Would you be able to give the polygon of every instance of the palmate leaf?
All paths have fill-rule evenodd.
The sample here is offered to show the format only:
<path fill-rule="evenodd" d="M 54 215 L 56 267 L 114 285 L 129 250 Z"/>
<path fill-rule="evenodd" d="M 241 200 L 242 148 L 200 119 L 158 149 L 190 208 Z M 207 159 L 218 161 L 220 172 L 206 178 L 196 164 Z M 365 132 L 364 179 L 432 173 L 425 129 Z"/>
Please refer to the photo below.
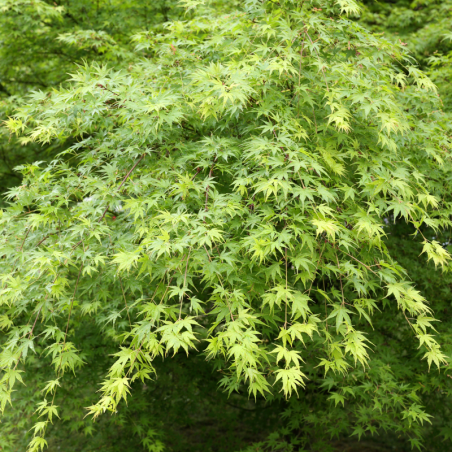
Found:
<path fill-rule="evenodd" d="M 304 379 L 307 376 L 301 372 L 298 367 L 292 367 L 285 369 L 279 369 L 275 372 L 276 374 L 276 379 L 275 383 L 281 380 L 282 387 L 281 391 L 283 391 L 285 396 L 289 398 L 293 391 L 298 392 L 297 390 L 299 386 L 304 387 Z"/>
<path fill-rule="evenodd" d="M 448 357 L 442 353 L 437 343 L 433 342 L 431 345 L 431 349 L 427 352 L 424 354 L 423 359 L 427 358 L 428 365 L 430 370 L 432 362 L 438 367 L 436 368 L 440 368 L 441 364 L 446 364 L 448 361 Z"/>
<path fill-rule="evenodd" d="M 251 394 L 256 398 L 258 393 L 265 397 L 266 393 L 271 393 L 270 385 L 266 380 L 264 375 L 256 369 L 252 367 L 249 367 L 244 370 L 245 381 L 249 381 L 249 394 Z"/>
<path fill-rule="evenodd" d="M 8 404 L 12 405 L 11 396 L 12 390 L 8 390 L 7 391 L 6 386 L 3 382 L 0 385 L 0 412 L 3 414 L 7 405 Z"/>
<path fill-rule="evenodd" d="M 49 422 L 52 422 L 53 415 L 54 416 L 59 418 L 57 408 L 59 407 L 54 405 L 49 405 L 45 399 L 43 403 L 38 404 L 38 407 L 37 412 L 39 413 L 39 417 L 46 416 L 47 416 Z"/>
<path fill-rule="evenodd" d="M 317 232 L 316 230 L 317 235 L 322 235 L 320 234 L 325 233 L 334 241 L 336 235 L 339 231 L 338 225 L 334 223 L 336 222 L 329 220 L 325 220 L 315 219 L 311 222 L 316 226 L 317 230 Z"/>
<path fill-rule="evenodd" d="M 440 265 L 444 268 L 444 267 L 451 258 L 450 254 L 448 252 L 441 244 L 434 240 L 430 243 L 424 240 L 424 246 L 422 252 L 427 254 L 428 260 L 433 259 L 435 266 Z"/>
<path fill-rule="evenodd" d="M 278 346 L 270 353 L 277 353 L 276 360 L 276 365 L 282 359 L 284 359 L 286 368 L 290 367 L 291 361 L 297 367 L 299 367 L 299 362 L 302 361 L 302 360 L 298 352 L 294 350 L 289 350 L 284 347 Z"/>
<path fill-rule="evenodd" d="M 48 443 L 47 442 L 44 438 L 39 436 L 35 436 L 30 442 L 28 450 L 31 452 L 34 452 L 43 451 L 45 447 L 46 447 Z"/>
<path fill-rule="evenodd" d="M 291 309 L 292 309 L 292 318 L 297 319 L 302 316 L 305 322 L 307 315 L 311 313 L 308 303 L 310 300 L 309 296 L 296 291 L 293 297 Z"/>
<path fill-rule="evenodd" d="M 337 0 L 337 3 L 340 7 L 342 12 L 346 13 L 348 16 L 348 14 L 357 15 L 361 12 L 361 9 L 359 5 L 353 0 Z"/>
<path fill-rule="evenodd" d="M 335 401 L 334 402 L 336 407 L 339 403 L 343 406 L 344 406 L 345 401 L 345 397 L 342 395 L 336 392 L 333 392 L 329 398 L 329 400 Z"/>
<path fill-rule="evenodd" d="M 24 384 L 23 377 L 22 379 L 21 373 L 23 373 L 23 371 L 10 368 L 5 371 L 0 382 L 8 382 L 10 389 L 14 386 L 16 380 L 17 380 L 23 384 Z"/>
<path fill-rule="evenodd" d="M 115 255 L 114 259 L 112 260 L 112 264 L 118 264 L 118 272 L 125 270 L 129 271 L 132 267 L 137 265 L 138 260 L 140 259 L 140 255 L 135 252 L 122 252 Z"/>
<path fill-rule="evenodd" d="M 57 388 L 61 386 L 59 379 L 55 379 L 57 380 L 48 381 L 46 385 L 43 389 L 42 391 L 46 396 L 50 391 L 51 395 Z"/>
<path fill-rule="evenodd" d="M 48 421 L 41 421 L 43 422 L 38 422 L 34 424 L 33 428 L 34 434 L 34 436 L 38 436 L 36 435 L 41 432 L 45 432 L 45 430 L 48 424 Z"/>
<path fill-rule="evenodd" d="M 353 314 L 354 313 L 344 306 L 342 305 L 337 304 L 333 305 L 333 310 L 329 316 L 328 315 L 328 319 L 332 318 L 336 318 L 336 329 L 338 332 L 343 322 L 345 322 L 347 326 L 352 326 L 352 322 L 350 317 L 349 314 Z"/>

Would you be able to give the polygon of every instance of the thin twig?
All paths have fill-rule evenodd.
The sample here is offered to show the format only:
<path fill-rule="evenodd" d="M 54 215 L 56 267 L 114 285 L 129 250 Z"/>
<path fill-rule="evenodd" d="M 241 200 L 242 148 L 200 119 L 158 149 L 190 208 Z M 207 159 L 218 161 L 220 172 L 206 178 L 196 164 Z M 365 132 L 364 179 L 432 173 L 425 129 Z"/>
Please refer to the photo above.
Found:
<path fill-rule="evenodd" d="M 121 191 L 120 190 L 129 177 L 130 175 L 145 156 L 145 153 L 143 153 L 136 163 L 133 166 L 126 175 L 122 182 L 118 188 L 117 191 Z M 108 210 L 109 206 L 109 203 L 101 216 L 98 221 L 100 222 L 105 216 Z"/>
<path fill-rule="evenodd" d="M 186 281 L 188 266 L 189 259 L 191 251 L 191 246 L 190 249 L 189 249 L 186 261 L 186 265 L 184 277 L 184 282 L 183 286 L 185 290 L 186 285 Z M 179 320 L 181 320 L 182 308 L 183 298 L 183 294 L 180 300 L 180 307 L 179 316 Z"/>
<path fill-rule="evenodd" d="M 199 173 L 199 171 L 200 173 L 202 169 L 203 168 L 199 167 L 198 166 L 197 171 L 191 179 L 191 181 L 193 181 Z"/>
<path fill-rule="evenodd" d="M 58 234 L 59 232 L 60 231 L 55 231 L 57 232 L 50 233 L 47 235 L 37 243 L 36 247 L 38 247 L 48 238 L 52 235 Z"/>
<path fill-rule="evenodd" d="M 342 276 L 343 275 L 339 274 L 340 283 L 342 296 L 342 307 L 345 304 L 344 291 L 343 289 Z M 335 255 L 339 271 L 340 271 L 340 266 L 337 254 L 335 251 Z"/>
<path fill-rule="evenodd" d="M 208 199 L 209 189 L 210 185 L 208 184 L 206 188 L 206 192 L 205 207 L 205 211 L 209 210 L 208 209 L 207 205 L 208 203 Z M 209 179 L 212 177 L 213 169 L 215 165 L 217 158 L 217 156 L 215 156 L 214 160 L 209 173 Z"/>
<path fill-rule="evenodd" d="M 131 328 L 132 326 L 129 311 L 129 307 L 128 307 L 126 298 L 125 293 L 123 287 L 122 280 L 119 274 L 118 275 L 118 276 L 120 283 L 121 288 L 124 299 L 125 305 L 126 305 L 127 313 L 129 321 L 129 324 Z"/>
<path fill-rule="evenodd" d="M 373 273 L 378 276 L 380 276 L 379 274 L 373 271 L 370 267 L 359 260 L 348 253 L 344 251 L 339 248 L 337 248 L 337 249 L 350 257 L 358 262 L 366 268 Z"/>
<path fill-rule="evenodd" d="M 326 243 L 324 243 L 319 259 L 317 263 L 317 265 L 314 273 L 314 277 L 312 281 L 311 280 L 311 285 L 308 291 L 308 295 L 310 294 L 315 278 L 315 276 L 317 272 L 318 267 L 320 263 L 323 253 Z M 305 292 L 306 294 L 306 291 Z"/>
<path fill-rule="evenodd" d="M 228 301 L 226 298 L 226 303 L 230 313 L 231 319 L 233 321 L 235 321 L 233 314 Z M 212 260 L 208 251 L 204 244 L 203 246 L 208 256 L 209 260 L 210 263 Z M 224 287 L 222 282 L 219 276 L 218 279 L 224 291 Z"/>
<path fill-rule="evenodd" d="M 288 285 L 287 266 L 288 266 L 287 259 L 287 246 L 285 249 L 285 280 L 286 284 L 285 301 L 285 318 L 284 329 L 288 328 L 287 327 L 287 307 L 288 309 L 287 302 L 287 295 Z"/>
<path fill-rule="evenodd" d="M 299 75 L 298 80 L 298 92 L 297 101 L 298 99 L 297 106 L 297 117 L 299 116 L 300 104 L 300 98 L 301 80 L 302 60 L 303 56 L 304 46 L 304 39 L 303 39 L 301 48 L 300 53 Z"/>
<path fill-rule="evenodd" d="M 62 349 L 61 350 L 61 357 L 60 362 L 58 368 L 58 372 L 59 372 L 62 361 L 62 355 L 64 351 L 64 348 L 66 343 L 69 325 L 70 320 L 74 301 L 81 273 L 84 265 L 82 261 L 81 265 L 76 282 L 76 283 L 70 306 L 66 328 L 64 340 Z"/>
<path fill-rule="evenodd" d="M 19 250 L 19 252 L 23 252 L 22 251 L 25 241 L 29 234 L 31 230 L 31 227 L 29 227 L 27 232 L 22 242 L 21 246 Z"/>

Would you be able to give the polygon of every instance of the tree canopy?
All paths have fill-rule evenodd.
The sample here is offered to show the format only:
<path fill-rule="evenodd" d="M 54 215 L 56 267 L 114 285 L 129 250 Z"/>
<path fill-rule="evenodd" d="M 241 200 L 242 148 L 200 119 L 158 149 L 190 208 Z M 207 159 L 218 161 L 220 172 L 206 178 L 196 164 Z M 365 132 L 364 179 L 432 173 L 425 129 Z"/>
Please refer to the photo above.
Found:
<path fill-rule="evenodd" d="M 111 0 L 107 1 L 66 0 L 57 2 L 40 0 L 0 0 L 0 121 L 4 121 L 21 105 L 28 102 L 27 96 L 30 91 L 41 90 L 48 92 L 68 82 L 68 74 L 84 61 L 109 64 L 115 67 L 127 67 L 135 58 L 129 37 L 138 31 L 150 27 L 161 27 L 162 23 L 180 15 L 180 8 L 174 8 L 176 3 L 171 0 L 154 0 L 151 5 L 147 2 L 130 0 L 126 1 Z M 57 140 L 45 146 L 38 146 L 23 137 L 17 141 L 6 134 L 2 134 L 0 148 L 0 169 L 2 194 L 6 189 L 19 184 L 20 176 L 13 168 L 21 163 L 39 160 L 50 161 L 61 149 Z"/>
<path fill-rule="evenodd" d="M 452 436 L 448 422 L 452 325 L 448 322 L 451 218 L 450 100 L 445 95 L 450 47 L 443 18 L 433 24 L 442 54 L 425 44 L 424 10 L 400 28 L 410 40 L 394 35 L 394 17 L 408 15 L 404 1 L 392 9 L 349 1 L 249 0 L 232 5 L 184 0 L 181 9 L 166 1 L 149 7 L 146 2 L 13 2 L 2 0 L 2 83 L 6 149 L 26 148 L 27 156 L 19 167 L 21 183 L 6 190 L 7 203 L 0 212 L 0 281 L 1 368 L 0 407 L 4 411 L 0 442 L 2 450 L 61 448 L 68 450 L 198 450 L 200 430 L 189 440 L 179 429 L 204 417 L 215 420 L 231 439 L 228 447 L 202 440 L 203 449 L 334 450 L 350 437 L 370 442 L 375 434 L 387 435 L 394 444 L 439 451 Z M 47 149 L 45 161 L 33 161 L 29 154 Z M 239 419 L 248 426 L 234 437 Z M 34 40 L 34 47 L 21 50 L 22 43 Z M 30 77 L 34 89 L 25 89 L 25 77 Z M 439 296 L 432 280 L 444 288 Z M 43 60 L 38 48 L 52 55 Z M 240 419 L 234 410 L 246 411 Z"/>

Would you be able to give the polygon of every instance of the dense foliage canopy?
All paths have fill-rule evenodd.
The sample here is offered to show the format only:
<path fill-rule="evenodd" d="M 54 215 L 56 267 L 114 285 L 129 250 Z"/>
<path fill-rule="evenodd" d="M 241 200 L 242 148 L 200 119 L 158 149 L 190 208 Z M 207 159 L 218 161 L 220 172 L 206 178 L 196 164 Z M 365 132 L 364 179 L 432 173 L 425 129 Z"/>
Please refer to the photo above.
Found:
<path fill-rule="evenodd" d="M 68 81 L 68 73 L 84 61 L 93 61 L 107 63 L 116 67 L 126 67 L 136 58 L 129 38 L 136 32 L 149 27 L 162 27 L 162 23 L 181 16 L 181 10 L 174 7 L 176 3 L 172 0 L 154 0 L 150 6 L 149 2 L 131 0 L 125 1 L 114 0 L 104 1 L 70 0 L 59 1 L 27 0 L 0 0 L 0 121 L 4 121 L 21 105 L 27 102 L 28 92 L 39 89 L 47 92 Z M 2 192 L 9 187 L 17 185 L 20 180 L 20 175 L 12 169 L 20 163 L 41 160 L 49 160 L 61 149 L 56 141 L 44 146 L 38 146 L 26 139 L 14 140 L 7 134 L 2 134 L 0 144 L 0 171 Z"/>
<path fill-rule="evenodd" d="M 0 212 L 0 248 L 1 406 L 0 447 L 4 450 L 57 450 L 242 450 L 340 450 L 344 443 L 377 444 L 441 451 L 452 437 L 450 418 L 452 327 L 447 315 L 450 305 L 451 157 L 449 63 L 452 53 L 447 22 L 451 5 L 439 2 L 390 6 L 346 0 L 247 0 L 239 4 L 184 0 L 181 8 L 170 2 L 54 2 L 0 0 L 3 104 L 5 165 L 19 162 L 20 185 L 6 177 L 7 202 Z"/>

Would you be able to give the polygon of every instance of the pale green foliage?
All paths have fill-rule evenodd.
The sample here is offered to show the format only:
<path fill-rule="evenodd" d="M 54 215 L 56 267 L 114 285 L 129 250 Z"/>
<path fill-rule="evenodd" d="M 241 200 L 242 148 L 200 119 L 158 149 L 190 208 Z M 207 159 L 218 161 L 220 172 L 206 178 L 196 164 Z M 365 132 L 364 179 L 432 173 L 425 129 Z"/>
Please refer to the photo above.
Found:
<path fill-rule="evenodd" d="M 346 16 L 360 12 L 355 1 L 319 1 L 314 9 L 300 2 L 286 1 L 281 9 L 276 3 L 248 0 L 242 9 L 227 16 L 207 15 L 168 24 L 164 32 L 142 32 L 133 37 L 140 60 L 124 71 L 99 64 L 85 64 L 71 75 L 71 84 L 49 94 L 37 91 L 7 123 L 10 131 L 38 143 L 68 142 L 67 149 L 49 164 L 23 165 L 23 184 L 9 191 L 10 207 L 1 212 L 1 288 L 2 324 L 9 332 L 0 359 L 5 372 L 0 389 L 2 409 L 6 406 L 18 374 L 8 374 L 34 353 L 40 324 L 48 328 L 45 340 L 57 376 L 43 390 L 55 396 L 69 371 L 74 372 L 84 362 L 73 342 L 69 342 L 71 315 L 97 315 L 108 339 L 121 343 L 102 382 L 99 400 L 87 410 L 96 418 L 107 411 L 115 414 L 130 397 L 133 382 L 154 378 L 154 361 L 179 353 L 205 353 L 208 360 L 221 363 L 221 387 L 230 393 L 245 388 L 254 399 L 282 392 L 285 398 L 300 396 L 307 382 L 306 362 L 331 378 L 356 370 L 366 373 L 372 364 L 372 344 L 358 324 L 363 317 L 369 325 L 388 302 L 399 307 L 400 327 L 410 326 L 429 365 L 439 368 L 448 361 L 432 331 L 433 310 L 392 256 L 384 241 L 386 220 L 404 220 L 420 231 L 421 223 L 443 230 L 451 227 L 448 189 L 429 179 L 431 172 L 450 172 L 450 141 L 435 118 L 442 116 L 433 82 L 411 63 L 404 47 L 371 33 Z M 425 239 L 424 252 L 438 266 L 448 269 L 450 255 L 437 241 Z M 428 416 L 415 402 L 400 415 L 410 425 L 428 421 Z M 45 447 L 45 426 L 37 423 L 30 451 Z M 57 406 L 45 400 L 37 409 L 51 423 L 58 415 Z M 15 312 L 26 311 L 33 319 L 28 325 L 15 324 Z M 334 404 L 344 406 L 347 393 L 330 395 Z M 64 34 L 60 40 L 71 45 L 76 38 Z M 161 443 L 153 441 L 148 450 L 161 451 Z M 200 2 L 184 1 L 185 6 L 195 10 Z M 408 95 L 423 101 L 412 108 Z M 88 36 L 78 34 L 77 41 L 82 47 Z M 380 410 L 391 403 L 376 399 Z M 121 336 L 116 328 L 121 321 L 125 332 Z M 305 351 L 316 340 L 315 353 Z M 114 44 L 97 36 L 104 47 Z M 126 292 L 122 280 L 133 281 Z"/>

